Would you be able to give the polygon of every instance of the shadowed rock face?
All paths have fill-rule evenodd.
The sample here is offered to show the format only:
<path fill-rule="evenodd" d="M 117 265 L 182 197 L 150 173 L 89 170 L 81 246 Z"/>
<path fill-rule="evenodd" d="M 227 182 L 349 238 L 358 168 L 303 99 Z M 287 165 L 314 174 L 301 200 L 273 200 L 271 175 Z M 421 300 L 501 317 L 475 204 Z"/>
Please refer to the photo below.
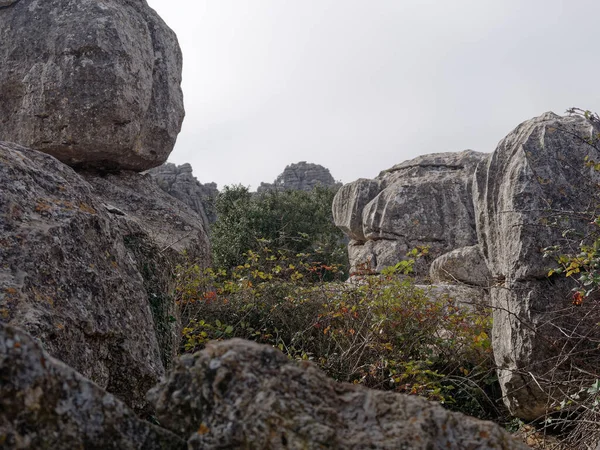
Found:
<path fill-rule="evenodd" d="M 0 447 L 8 449 L 43 449 L 64 450 L 78 448 L 149 450 L 184 450 L 185 442 L 173 434 L 141 420 L 119 400 L 63 363 L 50 356 L 26 333 L 0 322 Z"/>
<path fill-rule="evenodd" d="M 469 151 L 457 153 L 443 153 L 422 156 L 398 165 L 382 173 L 374 180 L 361 179 L 343 186 L 338 192 L 334 200 L 332 209 L 335 222 L 352 240 L 349 246 L 349 255 L 353 272 L 362 269 L 379 271 L 404 259 L 408 251 L 419 246 L 428 246 L 433 257 L 457 248 L 473 245 L 477 242 L 471 186 L 475 169 L 479 163 L 486 160 L 490 155 Z M 428 270 L 425 266 L 422 271 Z"/>
<path fill-rule="evenodd" d="M 208 240 L 199 216 L 177 200 L 162 191 L 149 176 L 132 172 L 104 175 L 93 173 L 79 174 L 49 155 L 11 144 L 0 143 L 0 320 L 23 328 L 42 342 L 46 350 L 123 400 L 138 412 L 146 407 L 145 392 L 157 382 L 173 359 L 179 340 L 176 311 L 169 296 L 169 287 L 174 266 L 183 262 L 182 250 L 207 265 L 209 251 Z"/>
<path fill-rule="evenodd" d="M 188 449 L 244 448 L 261 449 L 308 448 L 367 449 L 446 449 L 450 448 L 523 449 L 527 447 L 516 442 L 499 426 L 445 410 L 439 405 L 417 397 L 367 389 L 354 385 L 336 382 L 328 378 L 310 362 L 295 363 L 273 347 L 233 338 L 227 341 L 211 343 L 200 353 L 183 357 L 178 365 L 163 383 L 149 393 L 150 400 L 155 404 L 161 424 L 188 440 Z"/>
<path fill-rule="evenodd" d="M 271 190 L 299 190 L 310 191 L 317 186 L 328 187 L 338 186 L 333 177 L 328 169 L 320 165 L 302 161 L 302 162 L 291 164 L 286 167 L 283 173 L 279 175 L 273 184 L 267 183 L 263 183 L 258 187 L 257 192 L 263 192 Z"/>
<path fill-rule="evenodd" d="M 490 293 L 493 310 L 493 347 L 505 401 L 513 414 L 526 419 L 534 419 L 546 413 L 551 404 L 549 394 L 560 400 L 561 396 L 547 380 L 566 381 L 578 376 L 570 364 L 573 360 L 564 356 L 574 344 L 580 351 L 599 334 L 588 334 L 582 343 L 575 336 L 598 330 L 596 323 L 586 324 L 583 311 L 570 317 L 577 318 L 577 331 L 566 344 L 558 328 L 563 328 L 568 335 L 572 332 L 574 323 L 569 324 L 572 282 L 567 278 L 549 279 L 547 274 L 554 261 L 543 258 L 543 248 L 567 242 L 562 233 L 567 229 L 586 237 L 592 229 L 588 208 L 596 197 L 600 176 L 586 167 L 584 158 L 589 155 L 596 162 L 600 156 L 586 141 L 600 131 L 589 121 L 580 117 L 560 117 L 550 112 L 521 124 L 501 141 L 488 162 L 477 169 L 474 191 L 478 238 L 488 267 L 495 282 Z M 591 352 L 586 354 L 595 369 L 598 361 Z M 574 366 L 584 367 L 577 361 Z M 559 217 L 558 225 L 552 224 Z"/>
<path fill-rule="evenodd" d="M 15 3 L 4 0 L 0 4 L 0 140 L 14 142 L 51 154 L 71 166 L 142 171 L 162 164 L 172 150 L 184 116 L 182 93 L 180 88 L 182 57 L 175 35 L 144 0 L 21 0 Z"/>

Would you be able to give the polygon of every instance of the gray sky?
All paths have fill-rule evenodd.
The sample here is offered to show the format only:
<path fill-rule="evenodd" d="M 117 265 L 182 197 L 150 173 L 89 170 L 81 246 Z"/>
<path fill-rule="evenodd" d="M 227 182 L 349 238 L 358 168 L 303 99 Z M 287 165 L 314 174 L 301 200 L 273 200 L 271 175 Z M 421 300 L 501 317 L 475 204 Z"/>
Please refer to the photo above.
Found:
<path fill-rule="evenodd" d="M 380 171 L 419 154 L 470 149 L 491 153 L 500 139 L 521 122 L 549 110 L 562 114 L 567 107 L 576 106 L 596 111 L 600 109 L 598 31 L 600 1 L 594 0 L 147 0 L 179 37 L 184 56 L 183 86 L 187 116 L 170 162 L 191 163 L 200 182 L 215 181 L 221 186 L 238 183 L 255 187 L 262 181 L 272 182 L 287 164 L 304 160 L 326 166 L 337 180 L 348 182 L 361 177 L 372 178 Z"/>

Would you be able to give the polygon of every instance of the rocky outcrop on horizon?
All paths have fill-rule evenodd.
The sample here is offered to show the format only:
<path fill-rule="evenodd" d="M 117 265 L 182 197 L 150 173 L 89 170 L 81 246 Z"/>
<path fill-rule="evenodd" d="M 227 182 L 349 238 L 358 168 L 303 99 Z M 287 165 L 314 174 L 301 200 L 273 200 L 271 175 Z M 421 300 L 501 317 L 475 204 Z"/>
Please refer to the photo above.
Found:
<path fill-rule="evenodd" d="M 480 162 L 486 160 L 489 155 L 468 150 L 460 153 L 441 153 L 421 156 L 384 171 L 374 180 L 361 179 L 342 186 L 336 195 L 332 206 L 334 221 L 350 238 L 349 253 L 351 273 L 377 271 L 395 264 L 406 257 L 407 252 L 415 248 L 425 246 L 429 248 L 429 258 L 434 258 L 454 249 L 477 244 L 471 186 L 475 169 Z M 417 269 L 423 275 L 430 269 L 424 266 Z"/>
<path fill-rule="evenodd" d="M 180 86 L 182 58 L 176 36 L 144 0 L 128 1 L 106 0 L 102 2 L 71 0 L 40 1 L 34 0 L 22 0 L 0 4 L 0 32 L 0 141 L 12 142 L 51 154 L 71 166 L 106 169 L 144 170 L 163 164 L 172 150 L 184 116 L 183 98 Z"/>
<path fill-rule="evenodd" d="M 166 192 L 185 203 L 193 210 L 202 216 L 208 226 L 216 221 L 217 217 L 215 204 L 216 198 L 219 193 L 216 183 L 201 184 L 193 174 L 192 166 L 188 163 L 177 166 L 172 163 L 166 163 L 161 166 L 149 170 L 148 173 L 155 178 L 159 186 Z"/>
<path fill-rule="evenodd" d="M 297 190 L 310 191 L 317 186 L 328 187 L 338 187 L 342 185 L 336 182 L 328 169 L 320 165 L 303 161 L 288 165 L 272 184 L 263 182 L 260 185 L 257 190 L 258 193 L 266 192 L 272 190 Z"/>

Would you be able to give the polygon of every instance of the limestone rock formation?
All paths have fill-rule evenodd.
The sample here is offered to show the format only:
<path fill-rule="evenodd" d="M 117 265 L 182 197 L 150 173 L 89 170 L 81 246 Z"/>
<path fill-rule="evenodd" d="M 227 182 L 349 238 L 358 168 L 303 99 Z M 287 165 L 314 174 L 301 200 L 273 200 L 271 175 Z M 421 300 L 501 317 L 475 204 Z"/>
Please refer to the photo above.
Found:
<path fill-rule="evenodd" d="M 432 259 L 456 248 L 477 244 L 471 187 L 474 171 L 478 164 L 487 159 L 489 155 L 467 150 L 459 153 L 442 153 L 422 156 L 403 163 L 383 172 L 374 180 L 359 180 L 342 187 L 334 199 L 333 212 L 335 223 L 353 239 L 348 247 L 352 271 L 366 269 L 378 271 L 403 259 L 408 251 L 419 246 L 429 246 Z"/>
<path fill-rule="evenodd" d="M 482 253 L 479 245 L 473 245 L 475 246 L 463 247 L 444 254 L 433 261 L 430 268 L 430 277 L 433 283 L 444 282 L 452 282 L 484 287 L 489 287 L 492 282 L 492 277 Z"/>
<path fill-rule="evenodd" d="M 188 449 L 246 448 L 297 449 L 335 448 L 340 449 L 442 449 L 455 448 L 522 449 L 527 447 L 516 442 L 499 426 L 445 410 L 439 405 L 416 397 L 366 389 L 359 386 L 336 382 L 328 378 L 310 362 L 299 363 L 291 361 L 276 348 L 234 338 L 228 341 L 211 343 L 200 353 L 183 357 L 176 368 L 163 383 L 149 393 L 150 400 L 155 404 L 161 424 L 183 437 L 189 437 Z"/>
<path fill-rule="evenodd" d="M 597 338 L 597 325 L 585 323 L 585 314 L 574 315 L 576 331 L 567 322 L 573 284 L 563 277 L 548 278 L 548 269 L 553 263 L 543 257 L 542 248 L 565 243 L 565 229 L 576 235 L 576 245 L 592 228 L 588 207 L 591 199 L 596 198 L 600 175 L 585 166 L 585 156 L 600 160 L 598 152 L 587 140 L 596 138 L 600 130 L 590 121 L 580 117 L 560 117 L 550 112 L 521 124 L 501 141 L 488 162 L 477 169 L 474 186 L 478 239 L 495 282 L 490 294 L 494 313 L 493 328 L 493 347 L 506 404 L 514 415 L 527 419 L 533 419 L 545 414 L 550 406 L 549 393 L 560 400 L 560 395 L 547 381 L 563 382 L 581 372 L 568 365 L 574 361 L 566 356 L 571 345 L 575 345 L 578 353 Z M 582 342 L 575 338 L 582 333 L 586 335 Z M 565 343 L 563 333 L 573 336 Z M 599 361 L 591 359 L 594 368 Z M 577 368 L 585 370 L 579 362 Z"/>
<path fill-rule="evenodd" d="M 149 450 L 186 449 L 184 441 L 172 433 L 141 420 L 119 400 L 42 350 L 41 346 L 25 333 L 0 322 L 0 447 L 8 449 L 43 449 L 64 450 L 78 448 Z"/>
<path fill-rule="evenodd" d="M 311 191 L 315 186 L 332 187 L 339 187 L 328 169 L 320 165 L 301 161 L 301 162 L 288 165 L 272 184 L 268 183 L 261 183 L 257 190 L 259 193 L 271 190 L 298 190 Z"/>
<path fill-rule="evenodd" d="M 144 170 L 162 164 L 172 150 L 184 116 L 182 93 L 180 87 L 182 59 L 176 36 L 144 0 L 105 0 L 101 2 L 89 0 L 21 0 L 16 3 L 4 0 L 0 13 L 0 141 L 10 141 L 51 154 L 69 165 L 110 169 Z"/>
<path fill-rule="evenodd" d="M 148 173 L 154 177 L 161 188 L 166 192 L 185 203 L 205 220 L 207 226 L 215 222 L 217 218 L 216 211 L 215 202 L 218 192 L 216 183 L 201 184 L 193 174 L 192 166 L 188 163 L 178 166 L 172 163 L 166 163 L 161 166 L 150 170 Z"/>
<path fill-rule="evenodd" d="M 116 174 L 85 173 L 78 174 L 52 156 L 12 144 L 0 143 L 0 320 L 21 327 L 42 342 L 46 350 L 123 400 L 138 412 L 146 408 L 145 392 L 156 383 L 172 360 L 178 345 L 177 315 L 169 295 L 172 268 L 183 260 L 182 251 L 206 264 L 209 252 L 207 236 L 199 216 L 177 200 L 162 191 L 150 176 L 131 172 Z"/>

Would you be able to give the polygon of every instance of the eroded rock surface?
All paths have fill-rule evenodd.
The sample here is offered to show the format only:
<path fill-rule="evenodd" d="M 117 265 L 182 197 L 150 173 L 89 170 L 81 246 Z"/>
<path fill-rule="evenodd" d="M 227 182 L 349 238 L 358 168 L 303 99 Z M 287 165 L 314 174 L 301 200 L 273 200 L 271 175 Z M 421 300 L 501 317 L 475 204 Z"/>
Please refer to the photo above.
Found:
<path fill-rule="evenodd" d="M 451 282 L 484 287 L 489 287 L 492 282 L 492 277 L 482 253 L 479 245 L 463 247 L 444 254 L 434 260 L 431 265 L 430 270 L 430 277 L 433 283 L 442 282 Z"/>
<path fill-rule="evenodd" d="M 125 404 L 63 363 L 55 359 L 42 350 L 41 345 L 24 332 L 0 322 L 0 448 L 13 449 L 49 449 L 64 450 L 78 448 L 160 450 L 185 449 L 185 442 L 170 432 L 140 420 Z"/>
<path fill-rule="evenodd" d="M 263 183 L 258 187 L 257 192 L 262 192 L 272 190 L 298 190 L 311 191 L 315 186 L 334 187 L 338 185 L 328 169 L 320 165 L 301 161 L 301 162 L 288 165 L 272 184 L 268 183 Z"/>
<path fill-rule="evenodd" d="M 445 153 L 425 155 L 403 163 L 383 172 L 374 180 L 359 180 L 341 188 L 333 202 L 333 214 L 335 222 L 352 240 L 349 255 L 353 273 L 365 268 L 376 272 L 405 258 L 407 251 L 417 247 L 428 246 L 431 259 L 454 249 L 477 244 L 477 239 L 471 186 L 475 169 L 479 163 L 487 159 L 488 155 L 467 150 L 459 153 Z M 420 270 L 426 273 L 429 268 L 425 266 Z"/>
<path fill-rule="evenodd" d="M 0 11 L 0 141 L 10 141 L 51 154 L 69 165 L 113 169 L 143 170 L 163 164 L 172 150 L 184 116 L 182 93 L 180 88 L 182 59 L 176 36 L 144 0 L 105 0 L 101 2 L 89 0 L 22 0 Z M 0 6 L 8 6 L 5 0 Z"/>
<path fill-rule="evenodd" d="M 589 205 L 598 190 L 599 174 L 585 166 L 585 156 L 599 161 L 598 151 L 586 141 L 597 136 L 599 129 L 582 117 L 560 117 L 550 112 L 521 124 L 501 141 L 488 162 L 477 169 L 475 191 L 478 239 L 495 283 L 490 292 L 493 311 L 493 347 L 505 402 L 513 414 L 526 419 L 535 419 L 545 414 L 552 405 L 549 394 L 560 400 L 562 394 L 554 388 L 581 372 L 572 370 L 572 359 L 566 356 L 574 345 L 578 354 L 597 337 L 597 325 L 585 323 L 585 314 L 570 313 L 573 282 L 559 275 L 548 279 L 548 269 L 555 264 L 551 259 L 544 259 L 542 249 L 554 245 L 569 244 L 562 232 L 569 229 L 576 249 L 581 237 L 591 230 Z M 592 352 L 585 355 L 594 368 L 598 365 Z M 576 338 L 581 333 L 587 333 L 583 340 Z M 582 369 L 581 361 L 573 365 Z M 565 336 L 572 336 L 565 343 Z"/>
<path fill-rule="evenodd" d="M 178 345 L 177 314 L 169 294 L 173 266 L 183 261 L 182 250 L 207 264 L 208 241 L 199 216 L 161 190 L 151 177 L 133 172 L 104 175 L 97 173 L 78 174 L 52 156 L 12 144 L 0 143 L 0 320 L 21 327 L 43 343 L 46 350 L 123 400 L 138 412 L 146 407 L 145 392 L 156 383 L 172 360 Z"/>
<path fill-rule="evenodd" d="M 217 220 L 215 201 L 219 193 L 216 183 L 201 184 L 193 174 L 193 170 L 190 164 L 185 164 L 178 166 L 172 163 L 166 163 L 161 166 L 150 170 L 149 172 L 156 180 L 159 186 L 166 192 L 185 203 L 205 220 L 207 226 L 213 223 Z"/>
<path fill-rule="evenodd" d="M 350 449 L 446 449 L 450 448 L 525 449 L 523 445 L 515 441 L 497 425 L 447 411 L 439 405 L 416 397 L 366 389 L 359 386 L 336 382 L 328 378 L 310 362 L 296 363 L 272 347 L 238 339 L 209 343 L 205 350 L 195 355 L 184 356 L 166 381 L 149 393 L 162 425 L 189 439 L 188 449 L 246 448 L 253 449 L 310 449 L 327 448 Z"/>

